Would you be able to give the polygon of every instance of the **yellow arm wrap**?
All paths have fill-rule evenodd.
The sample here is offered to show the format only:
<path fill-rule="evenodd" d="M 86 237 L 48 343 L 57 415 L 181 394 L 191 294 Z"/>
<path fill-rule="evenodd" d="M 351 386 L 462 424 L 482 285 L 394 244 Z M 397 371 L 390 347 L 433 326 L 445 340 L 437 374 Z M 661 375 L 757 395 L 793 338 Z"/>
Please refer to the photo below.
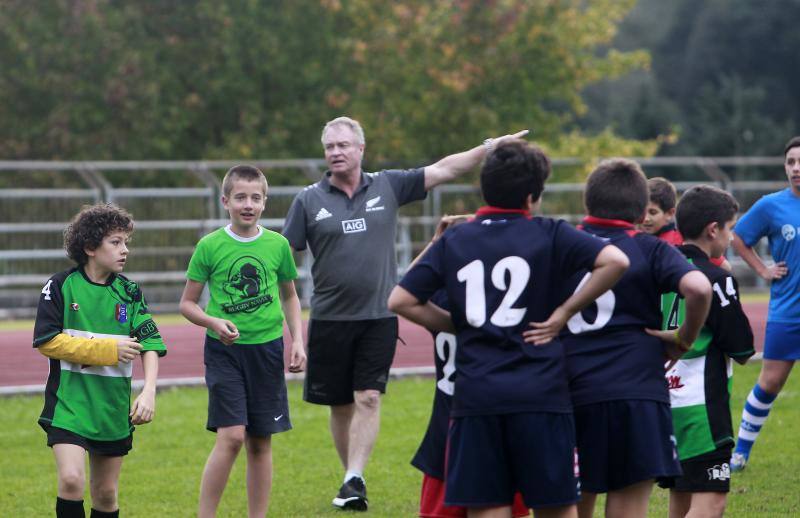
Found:
<path fill-rule="evenodd" d="M 52 339 L 38 347 L 39 352 L 49 358 L 63 360 L 85 365 L 113 366 L 118 364 L 117 340 L 113 338 L 96 339 L 70 336 L 61 332 Z"/>

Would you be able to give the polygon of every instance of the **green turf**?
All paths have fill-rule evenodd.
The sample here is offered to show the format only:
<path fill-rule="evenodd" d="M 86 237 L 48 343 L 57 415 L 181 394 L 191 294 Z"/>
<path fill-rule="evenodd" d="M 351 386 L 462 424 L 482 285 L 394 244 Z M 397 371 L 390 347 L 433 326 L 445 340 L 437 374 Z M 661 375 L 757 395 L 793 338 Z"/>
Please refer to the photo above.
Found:
<path fill-rule="evenodd" d="M 124 516 L 135 517 L 190 516 L 194 515 L 201 471 L 215 436 L 204 430 L 206 393 L 202 388 L 162 390 L 158 397 L 158 415 L 152 424 L 137 428 L 134 452 L 125 460 L 121 480 L 120 501 Z M 274 438 L 275 479 L 269 515 L 281 517 L 309 517 L 342 515 L 329 504 L 341 481 L 342 471 L 328 435 L 326 409 L 300 402 L 301 386 L 296 383 L 289 384 L 294 430 Z M 433 388 L 432 378 L 413 378 L 391 383 L 384 401 L 381 435 L 366 473 L 371 504 L 370 516 L 414 516 L 418 502 L 420 474 L 408 464 L 427 423 Z M 795 431 L 800 429 L 800 375 L 793 376 L 782 393 L 759 440 L 747 471 L 734 476 L 727 516 L 788 516 L 800 513 L 798 494 L 800 453 L 796 447 Z M 41 397 L 0 398 L 0 446 L 0 516 L 50 516 L 54 505 L 56 484 L 54 463 L 44 435 L 35 422 L 41 407 Z M 244 461 L 238 460 L 222 502 L 219 516 L 246 516 L 246 496 L 244 484 Z M 737 422 L 743 400 L 757 376 L 760 362 L 736 369 L 734 408 Z M 666 493 L 656 488 L 651 501 L 651 517 L 666 517 Z"/>

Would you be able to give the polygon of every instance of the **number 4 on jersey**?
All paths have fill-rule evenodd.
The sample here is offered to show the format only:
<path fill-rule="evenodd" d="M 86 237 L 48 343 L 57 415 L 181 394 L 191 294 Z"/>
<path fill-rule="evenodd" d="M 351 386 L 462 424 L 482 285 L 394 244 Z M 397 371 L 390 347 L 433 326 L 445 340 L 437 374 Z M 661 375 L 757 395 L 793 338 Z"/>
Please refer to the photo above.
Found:
<path fill-rule="evenodd" d="M 48 301 L 52 300 L 50 295 L 51 291 L 50 292 L 50 287 L 53 281 L 52 282 L 52 279 L 47 281 L 41 292 L 41 293 L 45 295 L 44 300 Z"/>

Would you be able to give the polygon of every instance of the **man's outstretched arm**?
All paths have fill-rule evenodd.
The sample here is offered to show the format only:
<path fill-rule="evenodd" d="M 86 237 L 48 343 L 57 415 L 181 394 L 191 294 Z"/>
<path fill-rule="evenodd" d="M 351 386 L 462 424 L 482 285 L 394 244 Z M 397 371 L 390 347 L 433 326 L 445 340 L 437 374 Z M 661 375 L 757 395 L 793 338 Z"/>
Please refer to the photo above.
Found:
<path fill-rule="evenodd" d="M 478 166 L 485 157 L 490 148 L 495 147 L 504 141 L 517 138 L 521 138 L 528 134 L 529 130 L 523 130 L 512 135 L 505 135 L 501 137 L 490 139 L 488 144 L 482 144 L 464 152 L 454 154 L 443 158 L 437 162 L 424 168 L 425 186 L 426 191 L 431 189 L 436 186 L 453 180 Z"/>

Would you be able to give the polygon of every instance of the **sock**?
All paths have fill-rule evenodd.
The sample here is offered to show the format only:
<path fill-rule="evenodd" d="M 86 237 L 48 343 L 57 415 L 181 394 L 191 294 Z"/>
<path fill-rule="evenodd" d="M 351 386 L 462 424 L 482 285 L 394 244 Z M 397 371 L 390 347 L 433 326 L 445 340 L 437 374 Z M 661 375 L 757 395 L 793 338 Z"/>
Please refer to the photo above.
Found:
<path fill-rule="evenodd" d="M 109 512 L 99 511 L 93 508 L 92 507 L 90 518 L 119 518 L 119 508 L 115 511 Z"/>
<path fill-rule="evenodd" d="M 765 392 L 757 383 L 748 396 L 744 406 L 736 445 L 735 452 L 743 454 L 745 458 L 749 458 L 750 451 L 759 434 L 764 423 L 769 413 L 777 394 L 772 394 Z"/>
<path fill-rule="evenodd" d="M 85 501 L 81 500 L 70 500 L 57 497 L 56 508 L 56 514 L 57 518 L 85 518 L 85 513 L 83 505 Z"/>
<path fill-rule="evenodd" d="M 360 478 L 363 482 L 364 480 L 363 475 L 361 472 L 353 471 L 348 470 L 345 475 L 344 478 L 344 483 L 345 483 L 354 477 Z"/>

